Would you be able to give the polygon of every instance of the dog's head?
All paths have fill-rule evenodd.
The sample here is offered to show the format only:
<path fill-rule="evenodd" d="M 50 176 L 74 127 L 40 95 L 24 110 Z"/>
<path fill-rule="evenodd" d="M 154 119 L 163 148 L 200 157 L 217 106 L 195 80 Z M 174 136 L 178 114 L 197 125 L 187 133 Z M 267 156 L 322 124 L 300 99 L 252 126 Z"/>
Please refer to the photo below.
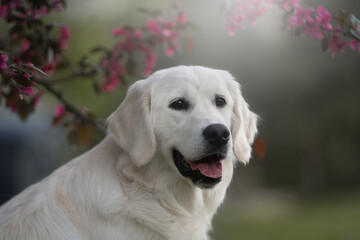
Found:
<path fill-rule="evenodd" d="M 180 66 L 159 71 L 151 75 L 148 79 L 139 81 L 131 86 L 125 99 L 116 111 L 109 117 L 109 132 L 117 142 L 129 155 L 134 164 L 139 167 L 149 163 L 156 152 L 170 161 L 167 162 L 179 176 L 190 180 L 196 185 L 203 188 L 211 188 L 221 181 L 224 174 L 228 171 L 223 165 L 224 161 L 232 163 L 233 156 L 243 163 L 247 163 L 251 155 L 251 145 L 257 130 L 256 126 L 257 118 L 255 114 L 250 111 L 247 104 L 241 95 L 240 86 L 228 72 L 201 67 L 190 67 Z"/>

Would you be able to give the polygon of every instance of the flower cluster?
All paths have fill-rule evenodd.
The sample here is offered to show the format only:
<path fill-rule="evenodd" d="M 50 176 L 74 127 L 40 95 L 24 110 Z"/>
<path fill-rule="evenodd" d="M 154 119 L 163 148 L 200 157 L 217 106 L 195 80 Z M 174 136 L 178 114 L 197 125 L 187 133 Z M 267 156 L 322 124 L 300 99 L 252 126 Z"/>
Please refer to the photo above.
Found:
<path fill-rule="evenodd" d="M 185 26 L 186 22 L 186 15 L 182 12 L 178 12 L 177 15 L 169 20 L 157 15 L 153 19 L 148 19 L 145 23 L 145 27 L 141 29 L 135 29 L 128 27 L 121 27 L 113 29 L 112 34 L 119 39 L 118 41 L 112 50 L 108 52 L 99 65 L 105 70 L 105 75 L 103 80 L 102 89 L 105 92 L 110 92 L 116 89 L 122 81 L 125 75 L 130 75 L 134 73 L 134 57 L 144 56 L 144 66 L 140 74 L 145 77 L 152 73 L 156 63 L 157 57 L 152 49 L 157 45 L 162 45 L 165 50 L 165 54 L 170 57 L 174 56 L 174 52 L 178 50 L 180 46 L 178 39 L 179 35 L 179 29 Z"/>
<path fill-rule="evenodd" d="M 227 14 L 227 20 L 226 18 L 227 24 L 224 26 L 232 37 L 235 33 L 236 29 L 240 29 L 244 28 L 247 23 L 256 24 L 258 18 L 264 14 L 267 10 L 268 5 L 272 3 L 271 2 L 260 0 L 236 0 L 234 7 L 233 5 L 229 7 L 229 11 Z"/>
<path fill-rule="evenodd" d="M 155 38 L 162 43 L 165 49 L 165 54 L 170 57 L 172 57 L 173 56 L 175 51 L 180 48 L 180 45 L 178 41 L 179 33 L 178 29 L 179 25 L 185 24 L 186 22 L 186 17 L 184 13 L 180 12 L 177 18 L 177 21 L 172 21 L 166 20 L 160 17 L 154 18 L 156 19 L 151 19 L 147 20 L 145 24 L 147 29 L 153 34 Z"/>
<path fill-rule="evenodd" d="M 37 82 L 45 75 L 52 74 L 57 64 L 62 58 L 63 51 L 67 48 L 67 42 L 70 37 L 70 31 L 65 27 L 60 28 L 50 24 L 45 24 L 40 18 L 48 14 L 52 10 L 61 11 L 65 3 L 61 0 L 47 1 L 34 1 L 10 0 L 5 3 L 0 5 L 0 20 L 5 20 L 7 23 L 12 25 L 1 46 L 0 69 L 0 98 L 5 98 L 7 107 L 18 114 L 24 121 L 40 102 L 40 98 L 43 94 L 37 86 Z"/>
<path fill-rule="evenodd" d="M 322 45 L 323 51 L 330 51 L 332 56 L 339 52 L 343 52 L 345 47 L 349 45 L 351 49 L 356 49 L 357 44 L 360 52 L 360 37 L 358 33 L 358 20 L 355 16 L 347 14 L 342 14 L 338 17 L 332 16 L 330 12 L 325 9 L 324 6 L 319 6 L 315 9 L 311 8 L 303 8 L 298 6 L 294 9 L 294 13 L 287 19 L 287 28 L 294 32 L 298 32 L 299 34 L 313 38 L 317 38 L 322 40 Z"/>
<path fill-rule="evenodd" d="M 316 37 L 320 39 L 324 37 L 323 31 L 329 31 L 333 29 L 333 27 L 331 24 L 331 14 L 326 10 L 325 10 L 323 6 L 318 6 L 315 12 L 313 8 L 308 8 L 304 9 L 298 5 L 295 10 L 293 15 L 288 19 L 288 28 L 294 31 L 296 28 L 301 28 L 303 36 L 304 34 L 312 38 Z"/>
<path fill-rule="evenodd" d="M 7 64 L 6 63 L 8 60 L 8 56 L 4 54 L 2 55 L 0 55 L 0 69 L 5 69 L 7 68 Z"/>
<path fill-rule="evenodd" d="M 8 22 L 19 21 L 25 20 L 38 19 L 43 16 L 48 15 L 49 11 L 53 9 L 57 11 L 62 11 L 64 3 L 64 1 L 56 0 L 46 4 L 35 4 L 34 1 L 12 0 L 0 5 L 0 19 L 3 18 L 7 20 Z"/>
<path fill-rule="evenodd" d="M 345 47 L 349 45 L 352 50 L 358 48 L 360 51 L 360 22 L 354 15 L 344 14 L 340 15 L 340 17 L 335 17 L 328 11 L 323 6 L 319 6 L 315 9 L 311 8 L 303 8 L 299 5 L 301 0 L 235 0 L 235 5 L 230 8 L 227 15 L 227 23 L 225 26 L 231 36 L 235 34 L 236 29 L 245 27 L 243 25 L 250 23 L 255 24 L 258 18 L 275 4 L 285 11 L 285 22 L 286 28 L 290 30 L 294 33 L 313 38 L 317 38 L 322 40 L 322 49 L 325 51 L 330 51 L 333 57 L 338 52 L 343 52 Z"/>

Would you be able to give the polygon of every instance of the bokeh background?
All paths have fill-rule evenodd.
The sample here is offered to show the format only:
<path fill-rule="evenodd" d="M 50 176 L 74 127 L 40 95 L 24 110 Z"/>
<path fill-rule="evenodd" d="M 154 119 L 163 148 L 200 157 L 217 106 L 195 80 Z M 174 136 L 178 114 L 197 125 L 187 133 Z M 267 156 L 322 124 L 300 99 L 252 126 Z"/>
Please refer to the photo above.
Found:
<path fill-rule="evenodd" d="M 225 202 L 214 219 L 212 239 L 238 239 L 253 240 L 265 239 L 360 240 L 360 53 L 349 49 L 333 58 L 328 54 L 322 53 L 317 40 L 293 36 L 289 31 L 283 30 L 282 12 L 275 8 L 260 18 L 256 26 L 249 25 L 231 38 L 224 28 L 224 17 L 221 12 L 224 1 L 216 0 L 184 0 L 177 2 L 198 29 L 187 31 L 182 39 L 183 49 L 172 58 L 164 56 L 162 48 L 157 49 L 159 60 L 156 69 L 179 65 L 201 65 L 230 71 L 242 85 L 243 94 L 253 110 L 260 116 L 259 135 L 266 143 L 266 156 L 261 159 L 255 156 L 246 167 L 238 165 Z M 0 110 L 0 204 L 29 185 L 40 180 L 59 166 L 85 151 L 101 139 L 95 139 L 90 146 L 76 147 L 68 145 L 65 130 L 51 128 L 51 119 L 57 101 L 46 94 L 39 108 L 24 124 L 2 104 Z M 66 56 L 76 63 L 83 54 L 96 45 L 112 45 L 116 41 L 111 35 L 112 28 L 124 25 L 142 27 L 147 16 L 139 12 L 138 8 L 167 10 L 171 7 L 172 1 L 160 0 L 155 1 L 145 0 L 79 0 L 69 1 L 65 13 L 53 13 L 50 20 L 68 25 L 72 35 Z M 65 96 L 80 107 L 86 106 L 105 119 L 121 102 L 130 81 L 111 94 L 95 95 L 90 83 L 80 80 L 58 86 L 66 91 Z M 333 13 L 343 9 L 360 17 L 360 2 L 356 0 L 302 0 L 302 6 L 323 5 Z M 189 54 L 186 47 L 186 34 L 191 34 L 194 44 L 194 50 Z"/>

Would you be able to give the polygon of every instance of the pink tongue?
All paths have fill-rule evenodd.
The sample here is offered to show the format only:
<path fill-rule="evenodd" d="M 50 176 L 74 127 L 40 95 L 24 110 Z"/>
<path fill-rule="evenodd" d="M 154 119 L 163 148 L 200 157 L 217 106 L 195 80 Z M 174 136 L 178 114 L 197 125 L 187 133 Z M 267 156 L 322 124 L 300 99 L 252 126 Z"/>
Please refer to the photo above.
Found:
<path fill-rule="evenodd" d="M 222 173 L 222 163 L 220 162 L 220 158 L 219 160 L 211 161 L 212 162 L 194 161 L 190 161 L 188 162 L 192 170 L 196 170 L 197 169 L 204 175 L 211 178 L 217 178 L 221 177 Z"/>

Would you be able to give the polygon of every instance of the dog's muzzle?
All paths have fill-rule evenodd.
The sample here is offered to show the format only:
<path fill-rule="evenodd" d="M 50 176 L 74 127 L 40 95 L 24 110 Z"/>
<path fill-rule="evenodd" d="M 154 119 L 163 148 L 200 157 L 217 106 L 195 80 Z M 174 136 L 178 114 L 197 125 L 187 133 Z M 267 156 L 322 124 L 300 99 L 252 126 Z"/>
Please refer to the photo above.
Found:
<path fill-rule="evenodd" d="M 230 133 L 226 126 L 219 124 L 212 124 L 204 129 L 203 134 L 207 151 L 206 150 L 205 156 L 198 160 L 186 160 L 182 154 L 178 150 L 174 148 L 172 153 L 174 162 L 180 173 L 185 177 L 191 179 L 194 184 L 200 187 L 205 188 L 211 188 L 221 181 L 222 177 L 222 160 L 226 158 L 227 153 L 228 149 L 228 144 L 230 137 Z"/>

